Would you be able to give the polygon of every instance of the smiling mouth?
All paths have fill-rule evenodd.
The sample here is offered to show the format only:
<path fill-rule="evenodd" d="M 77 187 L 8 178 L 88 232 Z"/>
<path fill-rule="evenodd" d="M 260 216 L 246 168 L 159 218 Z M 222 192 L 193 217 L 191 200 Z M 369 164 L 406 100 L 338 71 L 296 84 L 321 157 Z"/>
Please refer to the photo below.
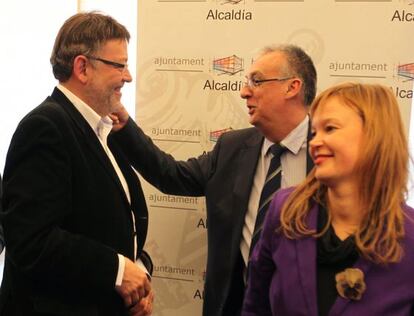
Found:
<path fill-rule="evenodd" d="M 314 160 L 314 164 L 317 165 L 321 164 L 323 162 L 327 159 L 332 157 L 332 155 L 318 155 L 312 160 Z"/>

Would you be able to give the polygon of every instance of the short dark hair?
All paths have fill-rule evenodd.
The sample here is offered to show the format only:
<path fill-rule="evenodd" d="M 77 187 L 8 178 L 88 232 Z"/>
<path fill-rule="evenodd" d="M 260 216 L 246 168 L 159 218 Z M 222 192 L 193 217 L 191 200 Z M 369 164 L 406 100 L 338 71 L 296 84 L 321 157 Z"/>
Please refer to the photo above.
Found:
<path fill-rule="evenodd" d="M 263 54 L 266 54 L 274 52 L 282 52 L 286 57 L 287 63 L 285 71 L 287 75 L 294 75 L 298 77 L 302 80 L 303 84 L 303 100 L 305 105 L 310 105 L 315 97 L 316 93 L 317 75 L 315 67 L 312 60 L 309 55 L 306 54 L 303 49 L 295 45 L 279 45 L 277 46 L 268 46 L 263 49 Z"/>
<path fill-rule="evenodd" d="M 81 55 L 92 55 L 98 51 L 103 44 L 109 40 L 118 39 L 129 41 L 130 35 L 127 29 L 113 18 L 95 11 L 92 12 L 78 13 L 66 20 L 60 29 L 55 41 L 50 60 L 55 78 L 62 82 L 67 81 L 71 76 L 73 69 L 73 61 L 76 56 Z"/>

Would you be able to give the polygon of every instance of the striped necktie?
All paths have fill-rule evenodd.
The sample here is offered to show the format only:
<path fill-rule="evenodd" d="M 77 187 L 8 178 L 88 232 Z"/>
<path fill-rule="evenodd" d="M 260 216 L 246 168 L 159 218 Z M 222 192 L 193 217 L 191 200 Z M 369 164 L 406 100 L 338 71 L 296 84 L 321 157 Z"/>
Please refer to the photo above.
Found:
<path fill-rule="evenodd" d="M 262 229 L 265 216 L 270 203 L 274 195 L 281 185 L 281 165 L 280 158 L 286 148 L 279 144 L 274 144 L 268 149 L 273 154 L 273 158 L 271 160 L 264 185 L 261 194 L 259 202 L 259 206 L 250 248 L 249 255 L 250 256 L 256 244 L 260 237 Z"/>

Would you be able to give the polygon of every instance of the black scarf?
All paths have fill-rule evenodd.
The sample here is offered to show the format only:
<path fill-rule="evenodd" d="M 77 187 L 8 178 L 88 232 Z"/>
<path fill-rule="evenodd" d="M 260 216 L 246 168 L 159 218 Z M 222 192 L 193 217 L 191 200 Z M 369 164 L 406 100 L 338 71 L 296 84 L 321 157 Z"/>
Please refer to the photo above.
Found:
<path fill-rule="evenodd" d="M 326 316 L 337 298 L 335 275 L 352 266 L 357 260 L 359 256 L 353 235 L 349 236 L 344 240 L 339 239 L 331 224 L 328 229 L 321 237 L 317 239 L 317 289 L 319 316 Z M 325 226 L 328 220 L 327 210 L 321 205 L 319 205 L 317 231 L 320 233 Z"/>

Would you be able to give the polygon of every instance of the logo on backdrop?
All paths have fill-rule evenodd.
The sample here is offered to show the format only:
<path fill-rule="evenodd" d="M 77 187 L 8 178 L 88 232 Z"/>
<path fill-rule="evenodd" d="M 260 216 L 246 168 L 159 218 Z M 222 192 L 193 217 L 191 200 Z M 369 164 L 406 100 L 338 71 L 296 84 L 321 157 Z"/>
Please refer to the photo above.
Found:
<path fill-rule="evenodd" d="M 234 76 L 244 71 L 244 60 L 236 55 L 232 55 L 226 57 L 213 59 L 212 64 L 212 72 L 220 76 L 224 75 L 229 76 Z M 211 80 L 206 80 L 202 90 L 230 91 L 234 91 L 237 92 L 241 90 L 243 83 L 241 80 L 233 80 L 217 81 L 213 79 Z"/>
<path fill-rule="evenodd" d="M 217 59 L 213 60 L 213 70 L 217 72 L 219 75 L 223 74 L 232 75 L 236 74 L 244 70 L 243 65 L 243 59 L 234 55 L 231 56 Z"/>
<path fill-rule="evenodd" d="M 414 63 L 408 63 L 404 64 L 400 64 L 395 67 L 397 78 L 401 80 L 404 83 L 408 82 L 409 86 L 410 85 L 408 89 L 406 87 L 399 85 L 401 86 L 396 86 L 394 90 L 396 97 L 400 98 L 401 99 L 412 99 L 413 95 L 413 89 L 409 89 L 412 87 L 412 83 L 414 79 Z"/>
<path fill-rule="evenodd" d="M 406 64 L 398 65 L 397 70 L 397 74 L 404 79 L 406 79 L 403 81 L 410 81 L 414 80 L 414 63 L 408 63 Z"/>

